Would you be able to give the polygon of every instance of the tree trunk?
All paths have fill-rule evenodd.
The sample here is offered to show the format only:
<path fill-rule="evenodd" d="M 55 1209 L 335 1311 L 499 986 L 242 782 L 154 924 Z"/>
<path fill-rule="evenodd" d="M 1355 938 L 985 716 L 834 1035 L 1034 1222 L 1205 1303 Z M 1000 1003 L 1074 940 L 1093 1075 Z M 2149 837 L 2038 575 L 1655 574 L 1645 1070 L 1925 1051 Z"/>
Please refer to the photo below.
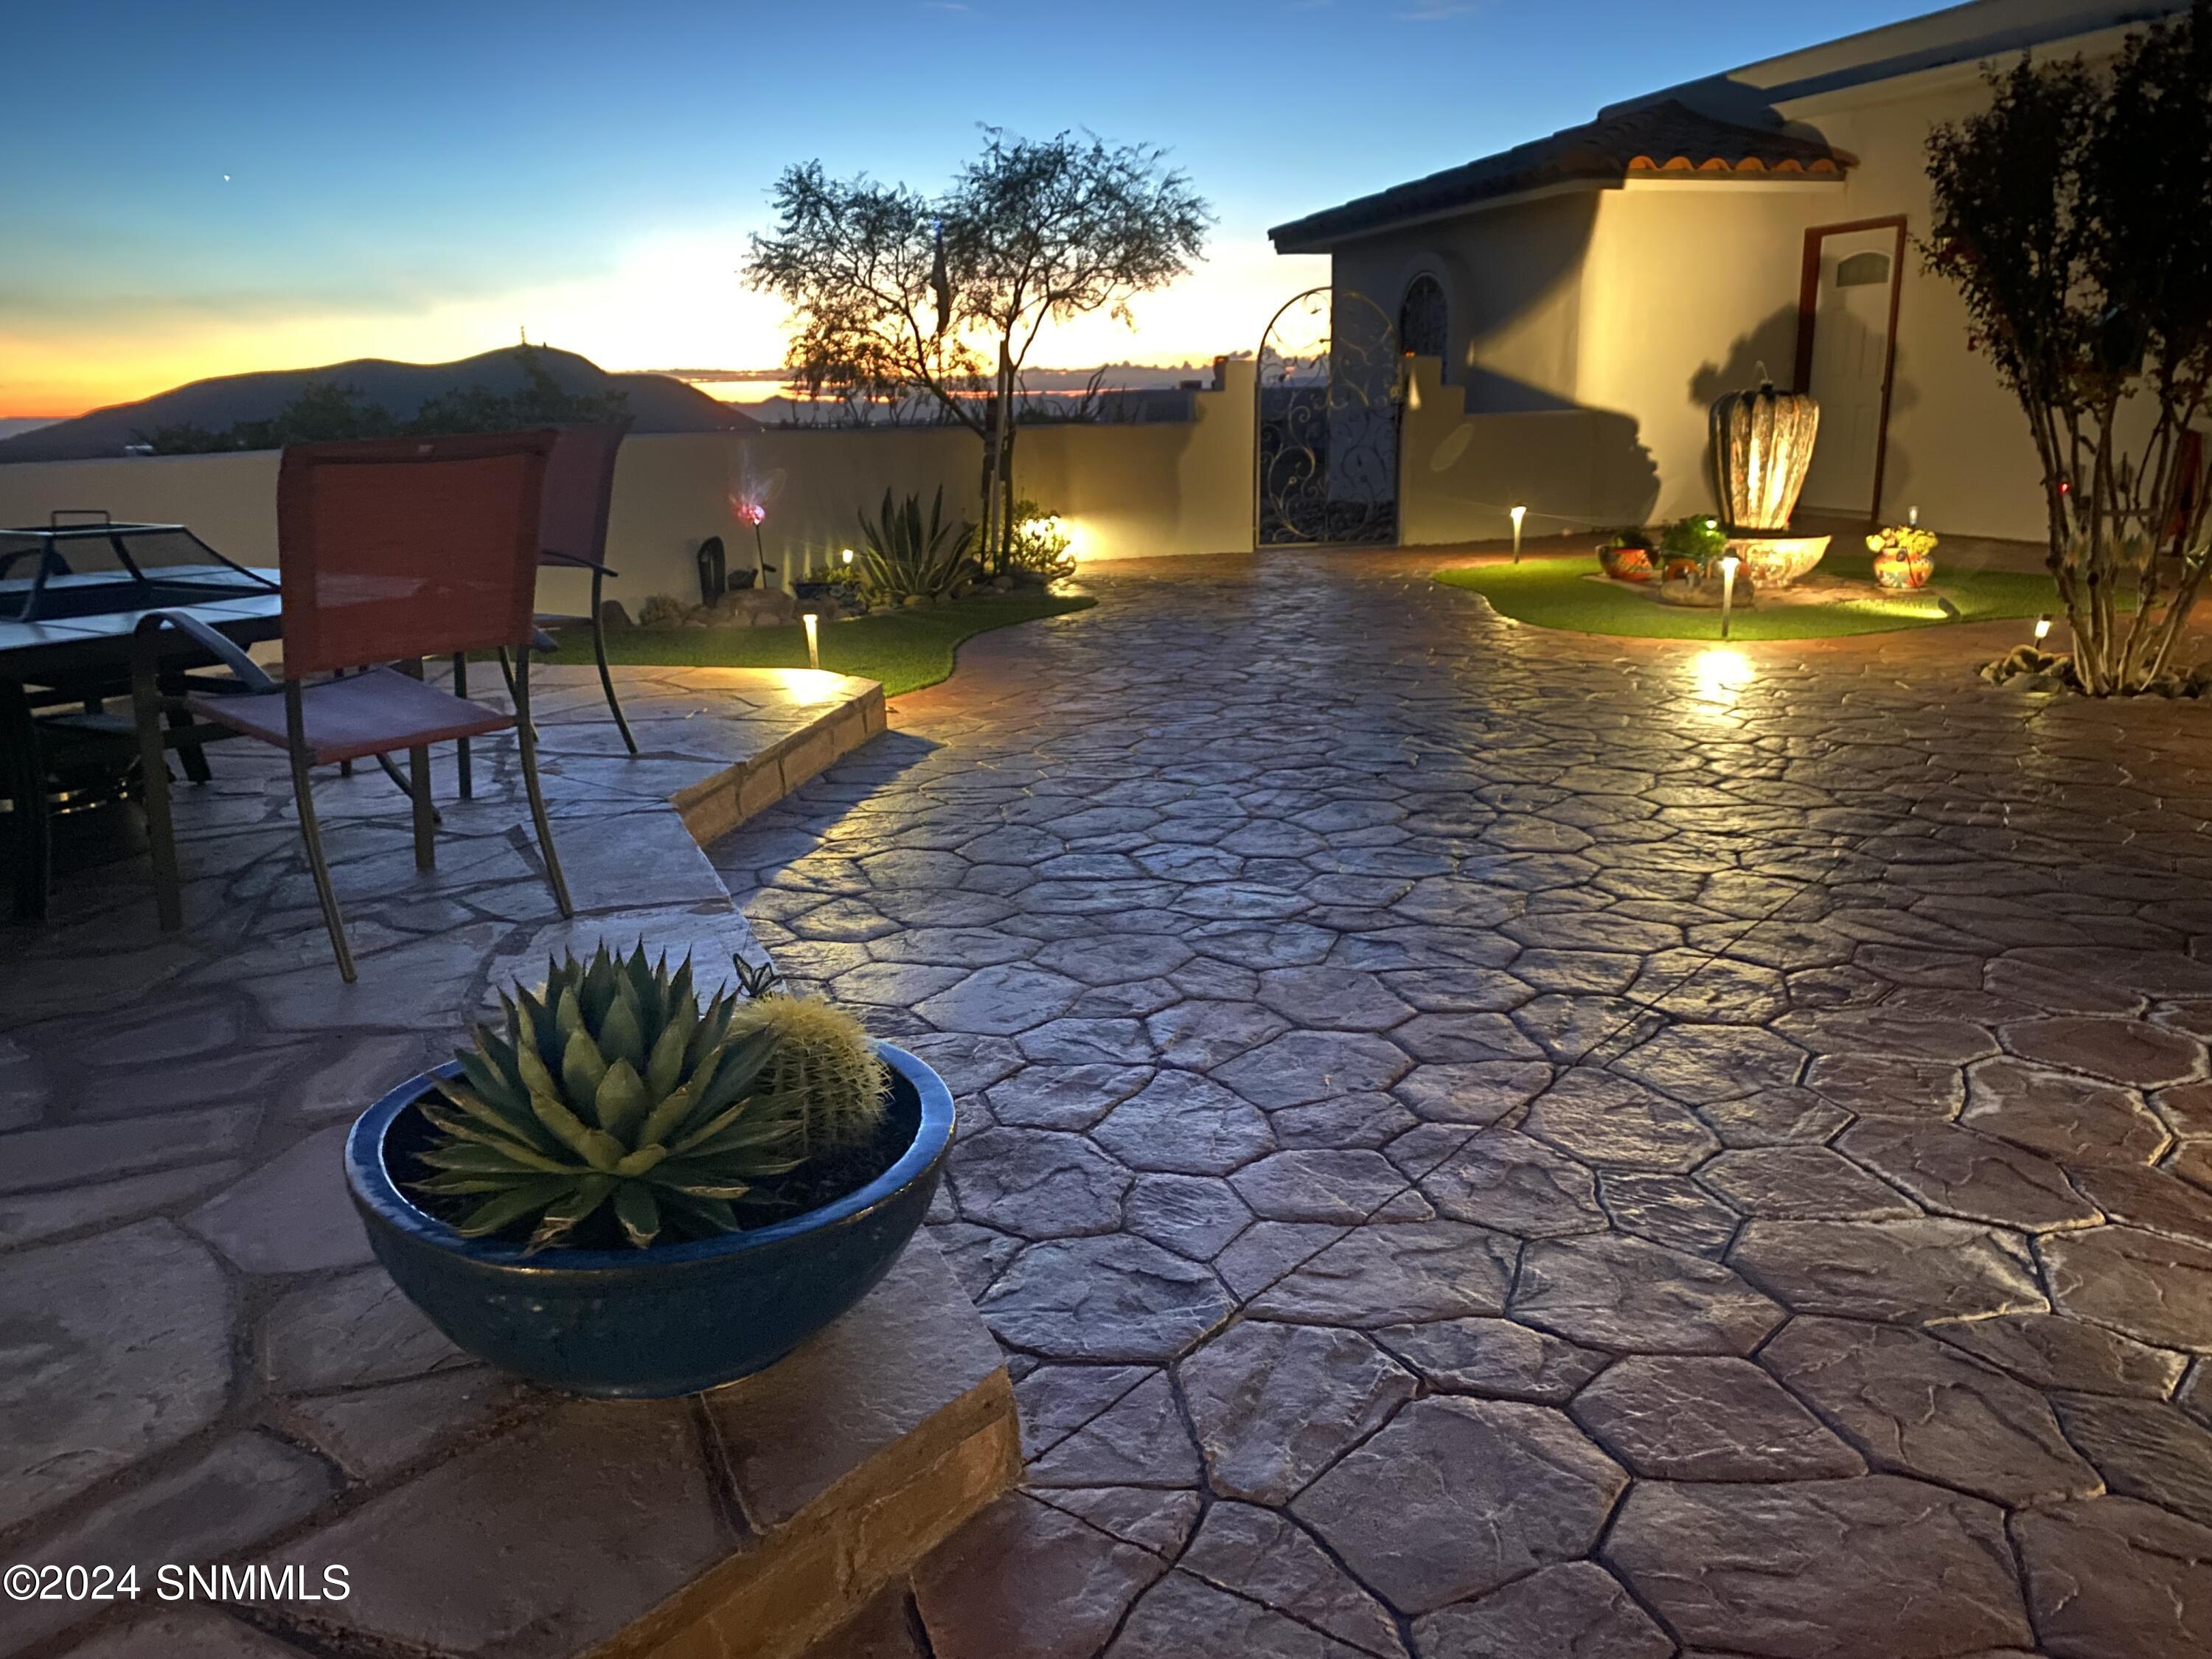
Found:
<path fill-rule="evenodd" d="M 1010 418 L 1005 434 L 1002 463 L 1001 494 L 1002 501 L 1001 522 L 1002 543 L 994 567 L 994 574 L 1006 574 L 1011 570 L 1012 561 L 1012 544 L 1018 528 L 1013 517 L 1018 497 L 1014 463 L 1018 427 Z"/>

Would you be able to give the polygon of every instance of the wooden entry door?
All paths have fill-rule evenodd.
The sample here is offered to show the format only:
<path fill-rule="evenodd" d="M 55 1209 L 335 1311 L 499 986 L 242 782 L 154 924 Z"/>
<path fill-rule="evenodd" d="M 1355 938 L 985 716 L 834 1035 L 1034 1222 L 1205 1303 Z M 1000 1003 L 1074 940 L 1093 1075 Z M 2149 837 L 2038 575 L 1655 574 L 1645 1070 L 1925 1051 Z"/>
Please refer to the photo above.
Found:
<path fill-rule="evenodd" d="M 1800 503 L 1810 511 L 1872 519 L 1879 513 L 1898 310 L 1905 254 L 1905 221 L 1899 217 L 1808 230 L 1801 297 L 1796 384 L 1820 404 L 1819 431 Z"/>

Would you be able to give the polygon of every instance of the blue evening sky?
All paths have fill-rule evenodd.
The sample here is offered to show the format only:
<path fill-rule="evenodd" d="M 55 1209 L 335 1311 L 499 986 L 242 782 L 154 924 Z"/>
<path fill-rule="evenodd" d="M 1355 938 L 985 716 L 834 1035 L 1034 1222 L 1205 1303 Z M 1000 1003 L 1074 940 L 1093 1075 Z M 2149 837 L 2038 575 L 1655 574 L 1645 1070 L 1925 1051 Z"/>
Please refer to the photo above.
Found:
<path fill-rule="evenodd" d="M 1165 143 L 1218 211 L 1213 260 L 1178 290 L 1141 307 L 1136 331 L 1089 325 L 1054 343 L 1053 362 L 1181 361 L 1247 346 L 1270 304 L 1310 280 L 1310 264 L 1275 259 L 1262 238 L 1267 225 L 1588 118 L 1601 103 L 1929 9 L 1906 0 L 1838 0 L 1814 9 L 1759 0 L 824 0 L 509 3 L 507 0 L 153 3 L 69 0 L 12 8 L 7 27 L 9 161 L 0 193 L 0 416 L 66 413 L 200 375 L 359 356 L 454 357 L 531 334 L 619 367 L 770 365 L 780 356 L 776 312 L 732 274 L 777 170 L 803 158 L 933 188 L 993 123 L 1032 135 L 1084 125 L 1109 138 Z"/>

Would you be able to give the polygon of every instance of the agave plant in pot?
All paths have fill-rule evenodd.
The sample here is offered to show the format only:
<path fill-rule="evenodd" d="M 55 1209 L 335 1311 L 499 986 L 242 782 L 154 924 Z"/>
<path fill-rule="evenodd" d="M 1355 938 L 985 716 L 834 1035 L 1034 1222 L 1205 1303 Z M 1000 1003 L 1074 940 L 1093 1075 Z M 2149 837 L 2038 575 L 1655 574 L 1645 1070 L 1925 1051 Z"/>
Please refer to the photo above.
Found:
<path fill-rule="evenodd" d="M 556 1389 L 607 1398 L 660 1398 L 698 1391 L 761 1370 L 850 1307 L 882 1276 L 919 1225 L 939 1179 L 953 1127 L 950 1093 L 926 1064 L 889 1044 L 871 1042 L 848 1015 L 821 1000 L 783 995 L 771 971 L 736 963 L 736 982 L 702 1001 L 691 964 L 648 961 L 642 942 L 632 953 L 552 963 L 543 987 L 502 994 L 501 1025 L 477 1027 L 473 1048 L 395 1088 L 354 1124 L 346 1149 L 348 1184 L 378 1257 L 403 1291 L 459 1347 Z"/>

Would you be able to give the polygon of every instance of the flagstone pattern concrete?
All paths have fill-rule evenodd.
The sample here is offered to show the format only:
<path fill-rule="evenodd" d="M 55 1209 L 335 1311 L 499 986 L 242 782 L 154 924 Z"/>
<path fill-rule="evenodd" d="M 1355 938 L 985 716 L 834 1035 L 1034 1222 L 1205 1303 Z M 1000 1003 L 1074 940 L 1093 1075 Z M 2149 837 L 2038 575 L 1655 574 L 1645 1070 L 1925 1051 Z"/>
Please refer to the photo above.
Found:
<path fill-rule="evenodd" d="M 2212 1650 L 2212 732 L 2187 705 L 2099 706 L 1984 688 L 1971 667 L 2010 641 L 2002 627 L 1722 652 L 1538 632 L 1426 580 L 1413 555 L 1169 561 L 1088 572 L 1099 608 L 972 642 L 952 682 L 900 701 L 892 732 L 712 849 L 762 939 L 789 974 L 851 1001 L 943 1071 L 960 1099 L 962 1133 L 932 1224 L 1011 1358 L 1030 1462 L 1028 1482 L 945 1546 L 842 1652 L 977 1659 L 1198 1655 L 1534 1659 L 1738 1655 L 1774 1659 L 2199 1659 Z"/>
<path fill-rule="evenodd" d="M 560 1399 L 476 1365 L 413 1310 L 377 1265 L 343 1188 L 340 1151 L 349 1121 L 386 1090 L 448 1054 L 504 984 L 539 973 L 548 953 L 647 938 L 715 976 L 761 950 L 684 820 L 689 810 L 720 830 L 734 790 L 787 787 L 883 728 L 874 684 L 788 671 L 623 671 L 625 702 L 643 753 L 623 756 L 589 672 L 553 669 L 538 698 L 546 785 L 579 915 L 559 919 L 528 833 L 511 738 L 477 745 L 476 800 L 458 801 L 447 757 L 435 769 L 444 820 L 435 872 L 415 870 L 404 799 L 374 769 L 318 780 L 319 805 L 361 969 L 357 985 L 338 980 L 301 854 L 282 755 L 241 743 L 214 750 L 215 781 L 177 792 L 187 927 L 161 934 L 143 861 L 64 879 L 49 927 L 0 930 L 0 1566 L 137 1566 L 137 1599 L 0 1599 L 0 1656 L 393 1655 L 568 1659 L 655 1618 L 654 1639 L 717 1640 L 717 1653 L 795 1650 L 1009 1484 L 1019 1457 L 1001 1354 L 933 1247 L 909 1249 L 878 1290 L 781 1367 L 702 1401 L 615 1405 Z M 159 1565 L 253 1565 L 349 1568 L 347 1597 L 179 1607 L 159 1598 Z"/>

